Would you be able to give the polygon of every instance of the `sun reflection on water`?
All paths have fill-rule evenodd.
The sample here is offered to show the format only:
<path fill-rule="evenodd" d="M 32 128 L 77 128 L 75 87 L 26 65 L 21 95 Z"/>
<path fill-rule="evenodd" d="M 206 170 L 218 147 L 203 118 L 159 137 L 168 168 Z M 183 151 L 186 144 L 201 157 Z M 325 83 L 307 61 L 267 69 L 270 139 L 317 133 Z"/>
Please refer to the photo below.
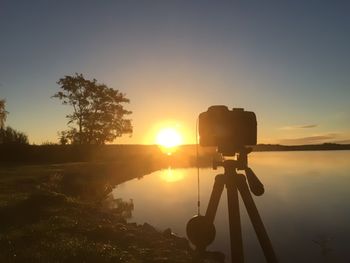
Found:
<path fill-rule="evenodd" d="M 175 170 L 170 167 L 167 168 L 169 169 L 162 170 L 159 175 L 160 178 L 164 181 L 170 183 L 177 182 L 183 180 L 185 176 L 183 172 L 180 170 Z"/>

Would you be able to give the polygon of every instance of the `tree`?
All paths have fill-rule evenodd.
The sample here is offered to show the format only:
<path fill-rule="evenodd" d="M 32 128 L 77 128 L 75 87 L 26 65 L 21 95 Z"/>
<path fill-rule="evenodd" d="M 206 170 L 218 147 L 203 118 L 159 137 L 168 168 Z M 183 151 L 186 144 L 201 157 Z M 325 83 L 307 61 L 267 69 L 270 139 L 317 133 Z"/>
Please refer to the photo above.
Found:
<path fill-rule="evenodd" d="M 2 131 L 5 127 L 5 120 L 6 122 L 8 112 L 5 109 L 6 104 L 6 100 L 5 99 L 1 99 L 0 102 L 0 128 Z"/>
<path fill-rule="evenodd" d="M 0 103 L 0 144 L 27 144 L 29 143 L 28 136 L 24 133 L 16 130 L 10 127 L 9 126 L 5 127 L 5 123 L 9 112 L 7 111 L 6 110 L 6 100 L 1 98 Z"/>
<path fill-rule="evenodd" d="M 116 138 L 124 134 L 131 134 L 132 130 L 131 119 L 125 119 L 125 116 L 133 113 L 123 108 L 123 103 L 129 103 L 129 99 L 126 98 L 124 94 L 105 85 L 97 83 L 97 79 L 89 80 L 85 79 L 83 75 L 77 73 L 73 76 L 66 76 L 57 82 L 60 86 L 61 90 L 52 96 L 62 101 L 62 104 L 72 106 L 73 112 L 67 115 L 68 121 L 69 129 L 60 133 L 60 143 L 95 144 L 103 144 L 106 142 L 111 142 Z"/>
<path fill-rule="evenodd" d="M 7 127 L 0 130 L 0 143 L 3 144 L 29 144 L 28 136 L 24 133 L 16 130 L 8 126 Z"/>

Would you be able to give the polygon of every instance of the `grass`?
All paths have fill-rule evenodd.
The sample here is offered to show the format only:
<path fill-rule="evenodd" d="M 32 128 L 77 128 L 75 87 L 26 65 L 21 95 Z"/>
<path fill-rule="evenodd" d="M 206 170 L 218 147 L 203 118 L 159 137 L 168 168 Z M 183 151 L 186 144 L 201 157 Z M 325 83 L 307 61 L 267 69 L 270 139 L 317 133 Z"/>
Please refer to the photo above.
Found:
<path fill-rule="evenodd" d="M 127 223 L 126 219 L 132 214 L 133 203 L 120 200 L 115 201 L 113 208 L 105 201 L 113 185 L 131 177 L 141 176 L 149 171 L 148 165 L 134 165 L 134 169 L 126 169 L 121 163 L 68 163 L 57 165 L 4 166 L 0 170 L 0 262 L 189 262 L 191 258 L 191 253 L 186 240 L 175 236 L 168 230 L 163 233 L 156 231 L 150 224 L 140 225 Z"/>

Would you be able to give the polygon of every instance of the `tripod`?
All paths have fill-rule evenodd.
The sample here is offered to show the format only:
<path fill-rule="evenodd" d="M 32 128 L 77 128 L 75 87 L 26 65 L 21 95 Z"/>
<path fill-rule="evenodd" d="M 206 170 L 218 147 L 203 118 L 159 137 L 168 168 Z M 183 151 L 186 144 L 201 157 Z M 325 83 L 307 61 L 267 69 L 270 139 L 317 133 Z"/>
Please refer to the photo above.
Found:
<path fill-rule="evenodd" d="M 220 174 L 216 176 L 215 181 L 205 215 L 206 216 L 195 216 L 187 223 L 187 234 L 190 240 L 196 247 L 199 252 L 203 252 L 206 248 L 215 238 L 215 227 L 213 223 L 215 218 L 221 195 L 225 185 L 227 190 L 227 196 L 228 208 L 232 263 L 244 263 L 244 257 L 242 235 L 240 217 L 238 194 L 239 192 L 246 208 L 250 219 L 264 253 L 267 262 L 271 263 L 278 262 L 269 238 L 250 191 L 250 190 L 256 195 L 262 195 L 264 192 L 264 187 L 252 170 L 247 166 L 247 154 L 251 151 L 246 149 L 238 153 L 237 160 L 224 160 L 212 163 L 215 170 L 219 166 L 224 167 L 224 174 Z M 245 170 L 246 176 L 237 173 L 237 170 Z"/>

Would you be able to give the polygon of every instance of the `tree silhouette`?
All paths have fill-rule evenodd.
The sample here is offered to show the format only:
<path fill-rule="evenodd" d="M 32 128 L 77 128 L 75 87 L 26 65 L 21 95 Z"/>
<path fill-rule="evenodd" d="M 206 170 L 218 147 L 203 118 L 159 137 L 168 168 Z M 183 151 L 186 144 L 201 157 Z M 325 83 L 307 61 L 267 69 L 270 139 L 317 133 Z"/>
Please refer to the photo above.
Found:
<path fill-rule="evenodd" d="M 10 127 L 9 126 L 5 127 L 5 123 L 9 112 L 7 111 L 6 110 L 6 100 L 1 98 L 0 103 L 0 144 L 27 144 L 29 143 L 27 135 L 24 133 L 16 130 Z"/>
<path fill-rule="evenodd" d="M 83 75 L 77 73 L 73 76 L 66 76 L 57 82 L 60 86 L 61 90 L 52 96 L 61 100 L 63 105 L 69 105 L 73 107 L 73 112 L 67 115 L 68 121 L 69 129 L 60 133 L 60 142 L 64 144 L 66 143 L 87 144 L 103 144 L 106 142 L 111 142 L 116 138 L 124 134 L 132 134 L 132 129 L 131 120 L 123 117 L 132 113 L 124 108 L 122 103 L 129 103 L 129 99 L 126 98 L 124 94 L 105 85 L 97 83 L 97 79 L 89 80 L 85 79 Z"/>
<path fill-rule="evenodd" d="M 5 99 L 1 99 L 0 102 L 0 128 L 2 131 L 5 127 L 5 123 L 7 116 L 8 112 L 6 110 L 6 101 Z"/>
<path fill-rule="evenodd" d="M 0 144 L 29 144 L 28 136 L 24 133 L 12 128 L 9 126 L 6 127 L 1 130 L 0 131 Z"/>

